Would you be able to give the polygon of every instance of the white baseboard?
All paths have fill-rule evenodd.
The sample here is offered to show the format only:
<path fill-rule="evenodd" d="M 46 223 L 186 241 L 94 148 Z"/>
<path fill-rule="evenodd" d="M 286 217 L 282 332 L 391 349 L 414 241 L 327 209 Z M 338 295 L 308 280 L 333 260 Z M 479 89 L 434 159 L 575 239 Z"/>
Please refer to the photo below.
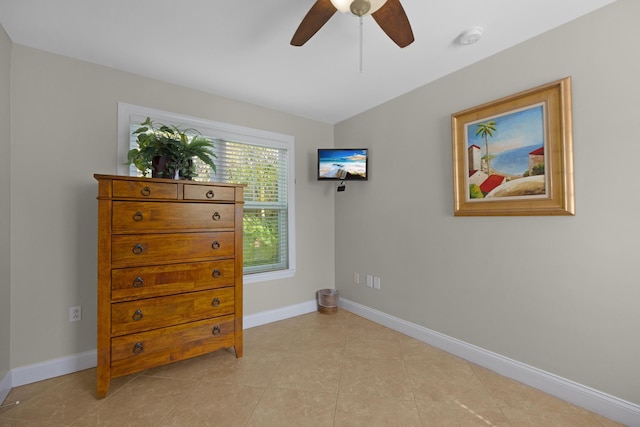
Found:
<path fill-rule="evenodd" d="M 26 366 L 16 368 L 11 371 L 11 375 L 12 387 L 15 387 L 40 381 L 76 372 L 97 366 L 97 351 L 93 350 L 86 352 L 68 356 Z"/>
<path fill-rule="evenodd" d="M 629 426 L 640 426 L 640 406 L 558 376 L 448 336 L 345 299 L 340 298 L 339 306 L 353 313 L 443 350 L 502 375 L 520 382 L 588 410 Z"/>
<path fill-rule="evenodd" d="M 309 313 L 313 312 L 317 310 L 317 302 L 313 300 L 306 302 L 281 308 L 258 313 L 252 315 L 244 316 L 243 321 L 243 325 L 244 329 L 248 329 L 254 327 L 263 325 Z"/>
<path fill-rule="evenodd" d="M 2 404 L 8 395 L 11 390 L 12 386 L 12 373 L 10 370 L 0 381 L 0 404 Z"/>

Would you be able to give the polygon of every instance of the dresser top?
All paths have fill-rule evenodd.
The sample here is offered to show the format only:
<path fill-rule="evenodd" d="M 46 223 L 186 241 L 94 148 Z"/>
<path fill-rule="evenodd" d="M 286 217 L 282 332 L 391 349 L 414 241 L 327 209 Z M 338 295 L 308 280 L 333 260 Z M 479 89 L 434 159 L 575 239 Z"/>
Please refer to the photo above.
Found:
<path fill-rule="evenodd" d="M 95 174 L 94 178 L 99 182 L 98 200 L 140 200 L 175 201 L 225 202 L 243 203 L 243 196 L 244 184 L 237 184 L 210 182 L 204 182 L 158 178 L 152 178 L 112 175 Z"/>
<path fill-rule="evenodd" d="M 181 180 L 162 178 L 140 177 L 124 175 L 95 174 L 94 174 L 94 178 L 97 180 L 120 180 L 144 182 L 152 182 L 165 183 L 178 184 L 201 185 L 210 185 L 234 187 L 242 186 L 246 188 L 246 184 L 235 184 L 211 181 L 206 182 L 186 180 Z"/>

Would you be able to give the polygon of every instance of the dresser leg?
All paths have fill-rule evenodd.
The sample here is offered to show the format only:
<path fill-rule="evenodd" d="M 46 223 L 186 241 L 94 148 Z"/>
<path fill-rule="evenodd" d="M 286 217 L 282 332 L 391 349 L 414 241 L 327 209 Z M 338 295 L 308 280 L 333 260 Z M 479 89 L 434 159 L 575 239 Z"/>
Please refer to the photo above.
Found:
<path fill-rule="evenodd" d="M 237 345 L 237 343 L 234 347 L 235 352 L 236 356 L 236 358 L 242 358 L 243 356 L 243 349 L 242 345 Z"/>
<path fill-rule="evenodd" d="M 101 399 L 105 397 L 108 391 L 110 383 L 109 379 L 103 380 L 98 379 L 97 388 L 97 397 Z"/>

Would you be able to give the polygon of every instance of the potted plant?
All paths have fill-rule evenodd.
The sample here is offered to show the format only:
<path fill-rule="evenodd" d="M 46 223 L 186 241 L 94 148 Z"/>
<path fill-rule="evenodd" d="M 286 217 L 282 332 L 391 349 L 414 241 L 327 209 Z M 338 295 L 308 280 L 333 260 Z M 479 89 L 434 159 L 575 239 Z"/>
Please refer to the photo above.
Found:
<path fill-rule="evenodd" d="M 137 136 L 138 148 L 131 149 L 127 156 L 129 165 L 134 164 L 142 173 L 145 177 L 150 170 L 153 177 L 170 178 L 181 177 L 185 179 L 191 179 L 197 174 L 192 160 L 196 157 L 200 159 L 211 167 L 215 173 L 216 169 L 213 159 L 217 157 L 213 151 L 214 146 L 213 142 L 194 129 L 182 129 L 173 125 L 155 124 L 149 117 L 132 134 Z"/>
<path fill-rule="evenodd" d="M 190 180 L 197 176 L 196 167 L 193 161 L 194 158 L 198 158 L 211 167 L 215 174 L 217 171 L 213 159 L 217 157 L 213 151 L 214 146 L 213 142 L 194 129 L 179 132 L 180 142 L 176 147 L 175 159 L 176 161 L 175 166 L 179 177 Z M 185 132 L 191 132 L 191 136 L 186 135 Z"/>

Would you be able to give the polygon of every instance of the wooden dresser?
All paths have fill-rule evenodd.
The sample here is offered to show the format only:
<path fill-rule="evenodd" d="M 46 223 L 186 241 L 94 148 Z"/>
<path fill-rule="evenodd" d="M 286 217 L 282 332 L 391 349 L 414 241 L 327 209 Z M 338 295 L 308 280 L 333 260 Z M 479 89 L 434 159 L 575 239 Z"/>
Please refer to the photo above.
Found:
<path fill-rule="evenodd" d="M 104 398 L 113 378 L 225 348 L 234 347 L 236 358 L 243 355 L 242 299 L 242 252 L 243 186 L 236 185 L 95 174 L 98 184 L 98 270 L 97 395 Z"/>

